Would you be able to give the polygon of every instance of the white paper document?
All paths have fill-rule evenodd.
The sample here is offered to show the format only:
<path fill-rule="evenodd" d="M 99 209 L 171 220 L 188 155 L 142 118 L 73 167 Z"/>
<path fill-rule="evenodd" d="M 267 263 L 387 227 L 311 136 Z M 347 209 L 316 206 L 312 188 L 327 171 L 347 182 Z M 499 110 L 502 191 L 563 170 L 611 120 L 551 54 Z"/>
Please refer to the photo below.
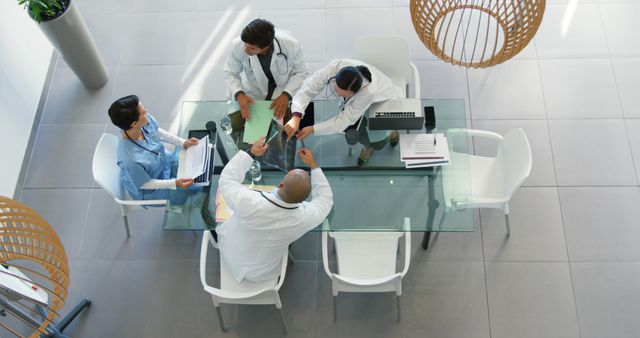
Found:
<path fill-rule="evenodd" d="M 405 164 L 405 168 L 426 167 L 449 164 L 450 160 L 447 141 L 444 134 L 400 134 L 400 153 L 401 159 Z"/>
<path fill-rule="evenodd" d="M 206 159 L 206 152 L 209 151 L 209 136 L 206 136 L 200 140 L 197 144 L 188 148 L 180 153 L 178 173 L 178 178 L 195 178 L 201 175 L 205 171 Z"/>

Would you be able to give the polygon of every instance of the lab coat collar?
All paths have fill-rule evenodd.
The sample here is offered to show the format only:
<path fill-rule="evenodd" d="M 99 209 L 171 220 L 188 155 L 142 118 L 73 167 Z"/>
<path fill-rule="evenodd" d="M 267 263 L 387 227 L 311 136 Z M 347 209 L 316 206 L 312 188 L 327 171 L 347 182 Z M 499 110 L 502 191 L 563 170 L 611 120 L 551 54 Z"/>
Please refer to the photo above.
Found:
<path fill-rule="evenodd" d="M 275 187 L 271 192 L 270 194 L 262 194 L 262 196 L 278 206 L 287 209 L 294 209 L 298 207 L 300 205 L 297 203 L 289 203 L 285 202 L 280 198 L 277 187 Z"/>

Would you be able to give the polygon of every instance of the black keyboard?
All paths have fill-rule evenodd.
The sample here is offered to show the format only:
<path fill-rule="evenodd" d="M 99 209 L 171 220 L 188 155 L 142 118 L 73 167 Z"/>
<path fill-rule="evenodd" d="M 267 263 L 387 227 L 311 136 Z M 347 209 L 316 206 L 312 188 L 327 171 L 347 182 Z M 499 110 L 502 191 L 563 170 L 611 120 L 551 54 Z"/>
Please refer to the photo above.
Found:
<path fill-rule="evenodd" d="M 374 116 L 376 117 L 374 118 L 408 118 L 415 117 L 415 112 L 375 112 Z"/>
<path fill-rule="evenodd" d="M 208 192 L 203 202 L 201 209 L 201 216 L 205 224 L 210 228 L 215 228 L 216 223 L 214 215 L 212 215 L 211 211 L 209 208 L 209 201 L 211 196 L 211 192 Z M 215 190 L 213 193 L 216 194 Z"/>

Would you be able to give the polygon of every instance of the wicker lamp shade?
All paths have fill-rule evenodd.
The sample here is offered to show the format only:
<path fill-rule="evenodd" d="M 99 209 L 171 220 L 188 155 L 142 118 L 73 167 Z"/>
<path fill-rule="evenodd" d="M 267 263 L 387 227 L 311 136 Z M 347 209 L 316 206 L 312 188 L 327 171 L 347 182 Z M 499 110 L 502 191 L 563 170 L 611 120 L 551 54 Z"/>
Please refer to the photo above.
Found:
<path fill-rule="evenodd" d="M 67 256 L 60 240 L 53 227 L 36 212 L 25 205 L 7 197 L 0 196 L 0 263 L 9 268 L 18 268 L 29 280 L 18 276 L 19 280 L 27 281 L 34 285 L 33 289 L 40 289 L 47 293 L 48 301 L 46 317 L 34 310 L 35 304 L 26 298 L 18 301 L 20 308 L 31 315 L 40 317 L 43 323 L 38 327 L 32 327 L 28 330 L 31 337 L 39 337 L 54 318 L 58 317 L 58 310 L 63 308 L 68 295 L 69 271 Z M 2 320 L 0 324 L 0 336 L 7 337 L 7 332 L 17 336 L 23 336 L 22 330 L 27 323 L 19 322 L 15 320 Z M 16 322 L 22 324 L 13 326 Z M 0 273 L 9 273 L 3 270 Z"/>
<path fill-rule="evenodd" d="M 546 3 L 546 0 L 411 0 L 410 9 L 412 21 L 417 34 L 426 47 L 436 56 L 446 62 L 467 67 L 480 68 L 489 67 L 507 61 L 524 49 L 534 36 L 541 23 Z"/>

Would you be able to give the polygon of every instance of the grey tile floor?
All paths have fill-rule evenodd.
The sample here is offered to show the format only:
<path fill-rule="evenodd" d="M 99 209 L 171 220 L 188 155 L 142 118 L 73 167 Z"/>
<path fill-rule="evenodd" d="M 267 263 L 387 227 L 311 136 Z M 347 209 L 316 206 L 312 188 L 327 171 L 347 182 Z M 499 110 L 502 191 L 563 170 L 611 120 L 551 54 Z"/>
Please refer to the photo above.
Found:
<path fill-rule="evenodd" d="M 392 295 L 344 295 L 339 297 L 340 321 L 332 322 L 331 286 L 319 260 L 319 234 L 308 233 L 292 247 L 298 261 L 290 265 L 281 294 L 292 337 L 640 337 L 640 225 L 640 114 L 638 94 L 640 87 L 640 3 L 621 0 L 550 0 L 540 31 L 530 45 L 512 61 L 490 69 L 468 70 L 438 62 L 419 42 L 409 20 L 408 0 L 221 1 L 77 0 L 109 69 L 110 82 L 98 91 L 86 91 L 61 60 L 55 69 L 20 197 L 56 226 L 71 260 L 71 292 L 68 305 L 85 296 L 93 300 L 91 309 L 79 317 L 67 331 L 75 337 L 281 337 L 277 313 L 270 307 L 223 306 L 230 332 L 220 333 L 212 303 L 201 287 L 198 274 L 200 236 L 182 232 L 162 232 L 160 210 L 131 214 L 132 236 L 127 241 L 116 204 L 92 182 L 90 164 L 94 147 L 102 131 L 112 131 L 105 113 L 110 102 L 121 95 L 136 93 L 167 128 L 175 127 L 182 100 L 225 99 L 225 86 L 221 70 L 230 40 L 254 17 L 271 18 L 277 26 L 291 31 L 301 40 L 312 70 L 334 57 L 349 57 L 353 38 L 360 34 L 386 32 L 406 35 L 421 73 L 423 97 L 464 99 L 472 127 L 503 132 L 516 127 L 524 128 L 533 146 L 533 173 L 512 199 L 512 236 L 506 240 L 502 214 L 492 210 L 477 212 L 475 233 L 442 233 L 427 252 L 419 247 L 420 234 L 414 234 L 411 267 L 404 283 L 403 322 L 397 323 Z M 475 148 L 478 153 L 495 153 L 495 145 L 477 142 Z M 217 273 L 217 253 L 211 254 L 209 268 L 212 279 Z"/>

